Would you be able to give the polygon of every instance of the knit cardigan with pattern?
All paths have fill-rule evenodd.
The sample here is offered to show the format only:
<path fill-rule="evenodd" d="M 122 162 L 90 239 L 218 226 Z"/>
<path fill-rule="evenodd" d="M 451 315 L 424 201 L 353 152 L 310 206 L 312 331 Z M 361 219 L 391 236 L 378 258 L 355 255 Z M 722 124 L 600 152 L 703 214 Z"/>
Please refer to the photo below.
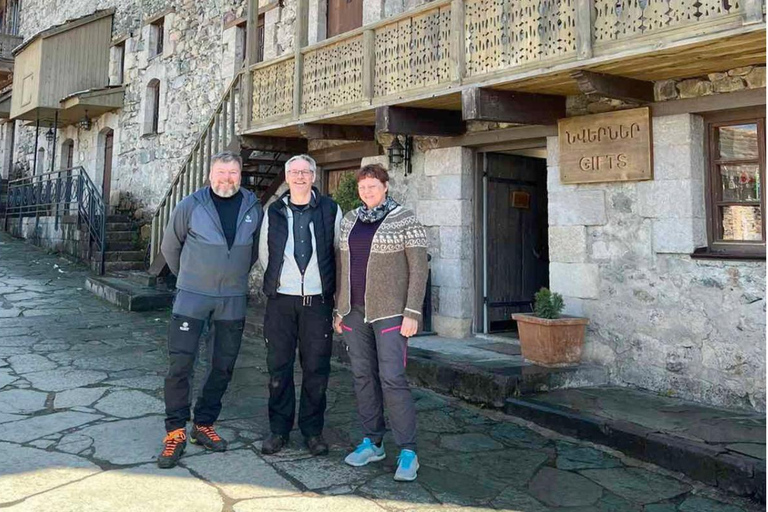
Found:
<path fill-rule="evenodd" d="M 399 206 L 386 216 L 373 237 L 367 268 L 365 298 L 365 321 L 369 322 L 399 316 L 415 319 L 422 324 L 422 307 L 426 289 L 428 271 L 426 231 L 418 221 L 412 210 Z M 336 302 L 337 314 L 344 316 L 350 312 L 350 260 L 349 237 L 353 227 L 358 220 L 357 208 L 346 214 L 341 222 L 339 248 L 337 252 L 337 289 Z"/>

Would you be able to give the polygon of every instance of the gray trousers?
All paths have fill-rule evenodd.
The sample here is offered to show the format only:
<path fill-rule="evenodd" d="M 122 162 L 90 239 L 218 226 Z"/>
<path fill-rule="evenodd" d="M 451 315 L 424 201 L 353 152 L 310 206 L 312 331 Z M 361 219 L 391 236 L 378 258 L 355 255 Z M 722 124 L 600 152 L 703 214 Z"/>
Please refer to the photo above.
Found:
<path fill-rule="evenodd" d="M 343 318 L 342 326 L 344 340 L 348 347 L 354 381 L 354 388 L 357 400 L 358 416 L 361 422 L 364 436 L 376 443 L 381 441 L 385 433 L 384 408 L 385 403 L 389 414 L 390 424 L 396 444 L 402 449 L 416 450 L 416 410 L 406 377 L 407 339 L 399 333 L 403 317 L 379 320 L 372 323 L 365 323 L 363 309 L 353 308 L 349 314 Z"/>

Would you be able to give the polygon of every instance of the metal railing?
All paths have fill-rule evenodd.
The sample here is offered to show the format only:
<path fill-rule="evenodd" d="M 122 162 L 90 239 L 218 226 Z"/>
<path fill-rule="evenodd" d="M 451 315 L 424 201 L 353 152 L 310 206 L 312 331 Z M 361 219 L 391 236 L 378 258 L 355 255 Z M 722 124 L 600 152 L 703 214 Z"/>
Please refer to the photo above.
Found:
<path fill-rule="evenodd" d="M 151 229 L 151 245 L 150 260 L 154 261 L 159 252 L 159 248 L 165 228 L 176 205 L 183 199 L 205 185 L 212 155 L 227 148 L 237 138 L 238 111 L 242 79 L 242 72 L 237 74 L 225 92 L 205 128 L 201 133 L 196 143 L 179 171 L 175 176 L 168 190 L 156 210 L 152 220 Z"/>
<path fill-rule="evenodd" d="M 79 228 L 85 225 L 88 236 L 88 257 L 92 259 L 95 248 L 99 255 L 99 273 L 103 275 L 105 270 L 106 228 L 106 208 L 101 193 L 82 166 L 16 179 L 9 182 L 6 202 L 5 225 L 11 219 L 18 218 L 19 230 L 23 228 L 24 218 L 35 217 L 37 223 L 40 217 L 54 217 L 56 230 L 63 216 L 75 216 Z"/>

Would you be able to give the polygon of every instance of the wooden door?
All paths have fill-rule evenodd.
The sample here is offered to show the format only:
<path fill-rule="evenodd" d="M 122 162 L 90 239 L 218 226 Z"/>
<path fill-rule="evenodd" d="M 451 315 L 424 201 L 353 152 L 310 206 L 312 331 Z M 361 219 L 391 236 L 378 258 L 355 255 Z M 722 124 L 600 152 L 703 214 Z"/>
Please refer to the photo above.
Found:
<path fill-rule="evenodd" d="M 510 317 L 511 313 L 531 311 L 534 295 L 542 286 L 548 286 L 548 238 L 546 172 L 546 159 L 488 153 L 485 157 L 484 193 L 485 199 L 485 252 L 484 256 L 486 272 L 484 294 L 485 332 L 495 332 L 509 330 L 515 326 Z"/>
<path fill-rule="evenodd" d="M 69 169 L 73 167 L 74 145 L 74 141 L 69 141 L 64 144 L 62 151 L 63 151 L 62 158 L 62 169 Z"/>
<path fill-rule="evenodd" d="M 114 133 L 111 129 L 105 136 L 104 157 L 104 164 L 102 188 L 102 195 L 105 205 L 109 204 L 109 200 L 111 181 L 113 146 L 113 139 Z"/>
<path fill-rule="evenodd" d="M 363 0 L 328 0 L 327 21 L 327 37 L 329 38 L 334 36 L 357 28 L 362 26 Z"/>

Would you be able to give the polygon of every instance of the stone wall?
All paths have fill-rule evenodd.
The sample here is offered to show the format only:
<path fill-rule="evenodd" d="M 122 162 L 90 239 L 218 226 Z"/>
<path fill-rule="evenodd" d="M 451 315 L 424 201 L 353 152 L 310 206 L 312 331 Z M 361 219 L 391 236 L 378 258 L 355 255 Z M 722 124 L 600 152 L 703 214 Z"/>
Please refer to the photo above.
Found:
<path fill-rule="evenodd" d="M 103 137 L 108 129 L 114 130 L 111 204 L 118 204 L 128 193 L 134 200 L 129 202 L 139 218 L 147 220 L 162 197 L 233 76 L 242 51 L 235 33 L 239 27 L 225 28 L 225 21 L 244 15 L 245 0 L 205 2 L 155 0 L 138 3 L 127 0 L 102 0 L 98 2 L 75 0 L 54 5 L 42 0 L 30 0 L 24 4 L 21 32 L 25 39 L 53 25 L 92 13 L 97 9 L 115 8 L 113 38 L 126 36 L 124 78 L 126 87 L 124 107 L 119 111 L 101 116 L 88 131 L 71 126 L 59 131 L 55 167 L 59 166 L 60 146 L 66 139 L 73 139 L 75 148 L 74 165 L 83 165 L 97 184 L 101 184 L 103 168 Z M 32 167 L 35 143 L 34 128 L 16 123 L 15 161 L 28 172 Z M 149 59 L 149 30 L 145 20 L 149 17 L 168 11 L 173 5 L 176 9 L 165 16 L 165 45 L 163 55 Z M 160 126 L 157 134 L 146 134 L 147 86 L 151 79 L 160 79 Z M 42 129 L 37 142 L 44 156 L 42 169 L 50 169 L 52 148 L 45 138 L 46 129 Z"/>
<path fill-rule="evenodd" d="M 54 217 L 24 217 L 20 226 L 18 219 L 9 219 L 7 226 L 7 232 L 18 238 L 22 238 L 35 245 L 54 252 L 64 253 L 79 259 L 86 259 L 88 252 L 87 234 L 79 229 L 76 222 L 70 219 L 65 221 L 58 220 Z"/>
<path fill-rule="evenodd" d="M 548 181 L 550 233 L 550 279 L 552 289 L 564 295 L 568 313 L 590 318 L 585 358 L 609 366 L 614 381 L 676 396 L 719 405 L 765 409 L 765 262 L 692 259 L 690 255 L 695 248 L 706 245 L 704 178 L 704 125 L 701 117 L 684 114 L 653 118 L 654 181 L 613 184 L 563 185 L 559 179 L 557 136 L 548 138 Z"/>

